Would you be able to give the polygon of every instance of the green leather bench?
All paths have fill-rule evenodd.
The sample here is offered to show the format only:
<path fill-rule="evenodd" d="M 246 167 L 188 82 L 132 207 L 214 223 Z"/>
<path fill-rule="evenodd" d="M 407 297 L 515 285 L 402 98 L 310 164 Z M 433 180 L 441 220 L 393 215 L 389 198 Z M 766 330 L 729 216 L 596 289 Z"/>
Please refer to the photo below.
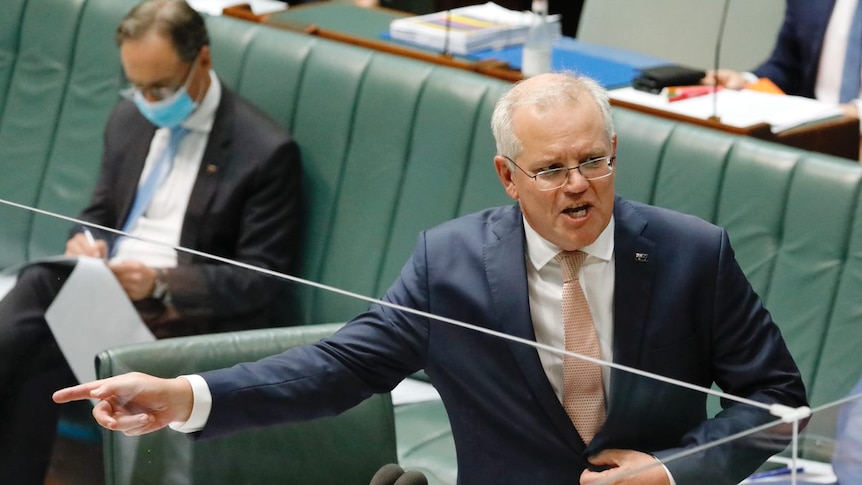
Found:
<path fill-rule="evenodd" d="M 300 277 L 374 297 L 382 294 L 412 250 L 418 231 L 448 219 L 492 205 L 509 203 L 492 170 L 493 142 L 488 124 L 492 105 L 508 85 L 503 81 L 229 18 L 210 18 L 214 65 L 224 83 L 261 107 L 295 135 L 301 147 L 304 165 L 305 230 Z M 698 215 L 728 228 L 741 264 L 779 323 L 801 368 L 814 407 L 844 396 L 862 373 L 862 361 L 855 356 L 862 340 L 862 210 L 859 206 L 862 168 L 843 160 L 615 109 L 619 139 L 617 189 L 624 196 Z M 0 168 L 0 198 L 73 217 L 84 205 L 98 168 L 102 127 L 119 89 L 120 68 L 112 30 L 134 0 L 10 0 L 0 19 Z M 453 483 L 457 472 L 445 410 L 438 401 L 392 407 L 385 395 L 324 428 L 259 430 L 206 443 L 155 435 L 132 452 L 120 436 L 104 437 L 108 483 L 132 483 L 192 481 L 209 463 L 225 477 L 229 472 L 262 478 L 255 483 L 303 483 L 301 470 L 284 475 L 279 467 L 300 445 L 287 445 L 297 432 L 320 451 L 303 455 L 292 470 L 327 468 L 335 455 L 357 448 L 374 455 L 358 468 L 348 462 L 337 472 L 348 483 L 368 483 L 370 471 L 387 460 L 427 472 L 433 483 Z M 299 319 L 272 323 L 299 327 L 161 341 L 151 345 L 106 351 L 100 356 L 99 375 L 134 369 L 168 374 L 197 371 L 259 356 L 332 331 L 314 324 L 345 321 L 368 304 L 310 288 L 300 288 Z M 0 266 L 61 251 L 69 223 L 0 205 Z M 828 458 L 831 419 L 814 417 L 805 448 L 807 456 Z M 394 418 L 394 436 L 384 424 L 362 429 L 354 426 L 365 419 L 380 423 Z"/>

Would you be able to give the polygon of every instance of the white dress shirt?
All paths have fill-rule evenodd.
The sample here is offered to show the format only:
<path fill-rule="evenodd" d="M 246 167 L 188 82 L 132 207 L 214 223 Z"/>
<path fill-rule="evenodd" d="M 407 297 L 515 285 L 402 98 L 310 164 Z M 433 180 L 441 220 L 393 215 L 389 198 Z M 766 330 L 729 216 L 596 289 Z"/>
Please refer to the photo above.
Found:
<path fill-rule="evenodd" d="M 169 268 L 177 266 L 177 253 L 172 247 L 178 245 L 186 211 L 192 190 L 196 180 L 221 96 L 221 85 L 214 72 L 210 71 L 210 86 L 200 104 L 181 125 L 188 130 L 179 147 L 170 173 L 155 193 L 148 208 L 129 230 L 129 234 L 145 239 L 141 240 L 129 237 L 119 238 L 112 261 L 136 260 L 150 267 Z M 158 128 L 153 137 L 139 182 L 143 183 L 166 147 L 170 136 L 170 128 Z M 157 245 L 144 240 L 157 241 L 166 245 Z"/>
<path fill-rule="evenodd" d="M 565 343 L 562 309 L 562 292 L 563 280 L 561 264 L 554 258 L 561 250 L 540 236 L 525 220 L 527 269 L 530 309 L 537 342 L 558 349 L 565 349 Z M 613 361 L 613 302 L 615 275 L 614 250 L 614 219 L 609 224 L 593 244 L 580 249 L 587 254 L 580 273 L 580 284 L 584 291 L 599 340 L 602 360 Z M 538 352 L 546 374 L 561 404 L 563 396 L 563 359 L 561 355 L 543 351 Z M 610 385 L 610 368 L 602 367 L 602 373 L 606 395 Z"/>

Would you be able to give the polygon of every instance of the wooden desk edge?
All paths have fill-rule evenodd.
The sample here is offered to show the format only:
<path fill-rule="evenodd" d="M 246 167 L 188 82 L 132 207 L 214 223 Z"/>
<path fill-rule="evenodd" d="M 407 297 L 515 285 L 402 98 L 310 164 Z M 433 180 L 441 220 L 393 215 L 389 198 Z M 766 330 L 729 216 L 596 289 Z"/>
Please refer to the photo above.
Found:
<path fill-rule="evenodd" d="M 610 101 L 611 105 L 625 108 L 663 118 L 711 128 L 735 134 L 751 136 L 765 139 L 774 138 L 769 125 L 765 123 L 760 123 L 746 127 L 737 127 L 723 124 L 719 121 L 711 119 L 705 119 L 688 116 L 621 100 L 611 99 Z"/>
<path fill-rule="evenodd" d="M 778 133 L 773 133 L 769 124 L 760 123 L 746 127 L 738 127 L 726 125 L 716 120 L 696 118 L 621 100 L 610 99 L 611 105 L 625 108 L 663 118 L 697 125 L 735 134 L 747 136 L 798 148 L 827 154 L 858 161 L 860 156 L 859 118 L 845 116 L 795 128 Z"/>

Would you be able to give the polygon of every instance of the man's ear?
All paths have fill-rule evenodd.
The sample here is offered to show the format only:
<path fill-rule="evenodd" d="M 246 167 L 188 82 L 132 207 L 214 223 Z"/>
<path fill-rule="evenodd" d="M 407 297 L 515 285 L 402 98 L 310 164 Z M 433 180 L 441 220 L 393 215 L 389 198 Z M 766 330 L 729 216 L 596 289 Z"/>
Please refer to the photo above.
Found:
<path fill-rule="evenodd" d="M 507 158 L 498 155 L 494 157 L 495 169 L 499 179 L 507 194 L 514 200 L 519 200 L 518 190 L 513 180 L 514 172 L 510 169 Z"/>
<path fill-rule="evenodd" d="M 211 69 L 212 65 L 211 53 L 209 45 L 204 45 L 201 49 L 199 53 L 199 57 L 198 61 L 203 70 L 208 72 Z"/>

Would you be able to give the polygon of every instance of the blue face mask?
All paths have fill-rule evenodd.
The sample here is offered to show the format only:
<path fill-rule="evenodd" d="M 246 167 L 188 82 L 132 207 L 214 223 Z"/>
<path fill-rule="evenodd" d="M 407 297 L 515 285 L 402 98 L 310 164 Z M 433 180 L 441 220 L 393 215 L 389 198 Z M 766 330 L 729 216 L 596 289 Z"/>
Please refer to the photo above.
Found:
<path fill-rule="evenodd" d="M 170 128 L 176 127 L 186 119 L 196 109 L 197 105 L 188 94 L 185 86 L 168 98 L 157 101 L 148 101 L 144 96 L 141 91 L 135 90 L 133 100 L 141 114 L 157 127 Z"/>

